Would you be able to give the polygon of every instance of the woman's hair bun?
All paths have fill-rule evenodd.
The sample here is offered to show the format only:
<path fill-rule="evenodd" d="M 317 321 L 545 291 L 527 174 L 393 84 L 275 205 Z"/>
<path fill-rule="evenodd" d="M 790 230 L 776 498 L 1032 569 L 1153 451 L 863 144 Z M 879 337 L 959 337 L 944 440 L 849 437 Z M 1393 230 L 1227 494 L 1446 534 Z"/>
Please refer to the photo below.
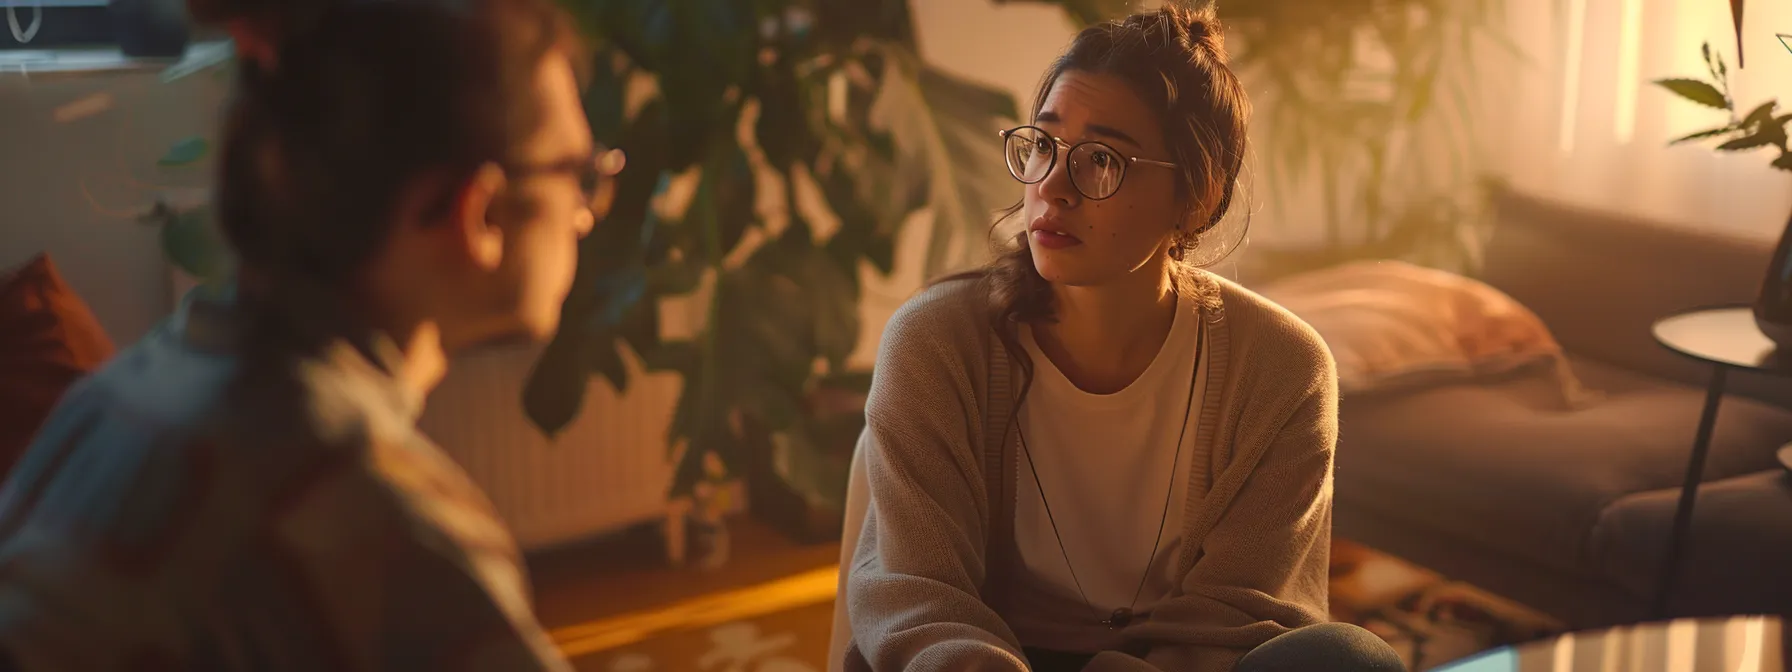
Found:
<path fill-rule="evenodd" d="M 1174 29 L 1183 34 L 1191 45 L 1199 45 L 1208 43 L 1217 48 L 1223 45 L 1223 29 L 1215 8 L 1215 3 L 1207 1 L 1180 2 L 1176 0 L 1170 0 L 1162 6 L 1163 17 L 1173 24 Z"/>

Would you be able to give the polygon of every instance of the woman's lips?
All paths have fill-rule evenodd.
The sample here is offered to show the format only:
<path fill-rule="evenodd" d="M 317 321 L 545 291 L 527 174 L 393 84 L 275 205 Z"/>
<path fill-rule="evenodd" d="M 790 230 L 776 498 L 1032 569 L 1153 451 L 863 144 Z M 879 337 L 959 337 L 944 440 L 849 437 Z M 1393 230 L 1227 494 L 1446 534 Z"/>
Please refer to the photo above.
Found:
<path fill-rule="evenodd" d="M 1029 233 L 1034 243 L 1049 249 L 1062 249 L 1082 244 L 1080 239 L 1070 235 L 1048 230 L 1034 230 Z"/>
<path fill-rule="evenodd" d="M 1029 229 L 1029 236 L 1034 243 L 1049 249 L 1061 249 L 1082 244 L 1080 239 L 1066 232 L 1060 224 L 1045 217 L 1040 217 L 1033 222 Z"/>

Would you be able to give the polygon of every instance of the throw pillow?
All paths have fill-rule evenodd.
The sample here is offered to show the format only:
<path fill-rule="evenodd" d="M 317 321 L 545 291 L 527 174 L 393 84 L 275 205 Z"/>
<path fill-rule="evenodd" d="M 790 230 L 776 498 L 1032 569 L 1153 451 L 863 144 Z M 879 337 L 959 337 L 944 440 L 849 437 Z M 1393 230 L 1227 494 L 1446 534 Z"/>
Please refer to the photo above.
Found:
<path fill-rule="evenodd" d="M 69 386 L 98 367 L 116 351 L 112 342 L 104 332 L 86 303 L 65 283 L 48 255 L 41 253 L 18 268 L 0 276 L 0 378 L 0 476 L 9 470 Z"/>
<path fill-rule="evenodd" d="M 1573 373 L 1560 345 L 1535 313 L 1502 292 L 1482 282 L 1456 274 L 1397 261 L 1356 261 L 1287 278 L 1261 288 L 1259 292 L 1297 315 L 1317 330 L 1334 353 L 1342 393 L 1402 390 L 1505 374 L 1535 366 L 1547 366 L 1560 382 L 1565 403 L 1573 407 L 1592 400 Z"/>

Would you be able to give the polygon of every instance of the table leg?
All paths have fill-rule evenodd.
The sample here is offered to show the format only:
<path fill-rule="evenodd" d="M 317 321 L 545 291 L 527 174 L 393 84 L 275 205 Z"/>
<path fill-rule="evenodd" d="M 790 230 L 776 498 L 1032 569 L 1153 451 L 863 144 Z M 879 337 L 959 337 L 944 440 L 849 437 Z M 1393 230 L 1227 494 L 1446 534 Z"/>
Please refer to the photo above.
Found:
<path fill-rule="evenodd" d="M 1666 618 L 1669 599 L 1682 561 L 1684 543 L 1690 527 L 1697 492 L 1701 484 L 1711 437 L 1724 390 L 1728 366 L 1716 365 L 1711 378 L 1679 499 L 1666 556 L 1650 616 L 1657 620 Z"/>

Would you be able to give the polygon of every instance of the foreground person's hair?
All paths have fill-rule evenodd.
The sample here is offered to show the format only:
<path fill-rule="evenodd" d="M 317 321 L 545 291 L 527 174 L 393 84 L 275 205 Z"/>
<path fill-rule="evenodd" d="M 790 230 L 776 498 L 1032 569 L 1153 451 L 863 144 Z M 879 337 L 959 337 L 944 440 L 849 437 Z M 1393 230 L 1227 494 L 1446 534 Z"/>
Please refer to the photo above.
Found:
<path fill-rule="evenodd" d="M 558 49 L 582 65 L 581 45 L 564 12 L 546 0 L 190 0 L 189 6 L 197 21 L 227 25 L 240 40 L 256 43 L 242 50 L 235 97 L 227 110 L 219 165 L 217 204 L 221 229 L 244 269 L 264 286 L 304 281 L 336 289 L 350 281 L 389 236 L 394 205 L 405 186 L 426 175 L 450 186 L 470 177 L 481 164 L 508 160 L 514 146 L 534 129 L 541 114 L 532 90 L 540 61 Z"/>

